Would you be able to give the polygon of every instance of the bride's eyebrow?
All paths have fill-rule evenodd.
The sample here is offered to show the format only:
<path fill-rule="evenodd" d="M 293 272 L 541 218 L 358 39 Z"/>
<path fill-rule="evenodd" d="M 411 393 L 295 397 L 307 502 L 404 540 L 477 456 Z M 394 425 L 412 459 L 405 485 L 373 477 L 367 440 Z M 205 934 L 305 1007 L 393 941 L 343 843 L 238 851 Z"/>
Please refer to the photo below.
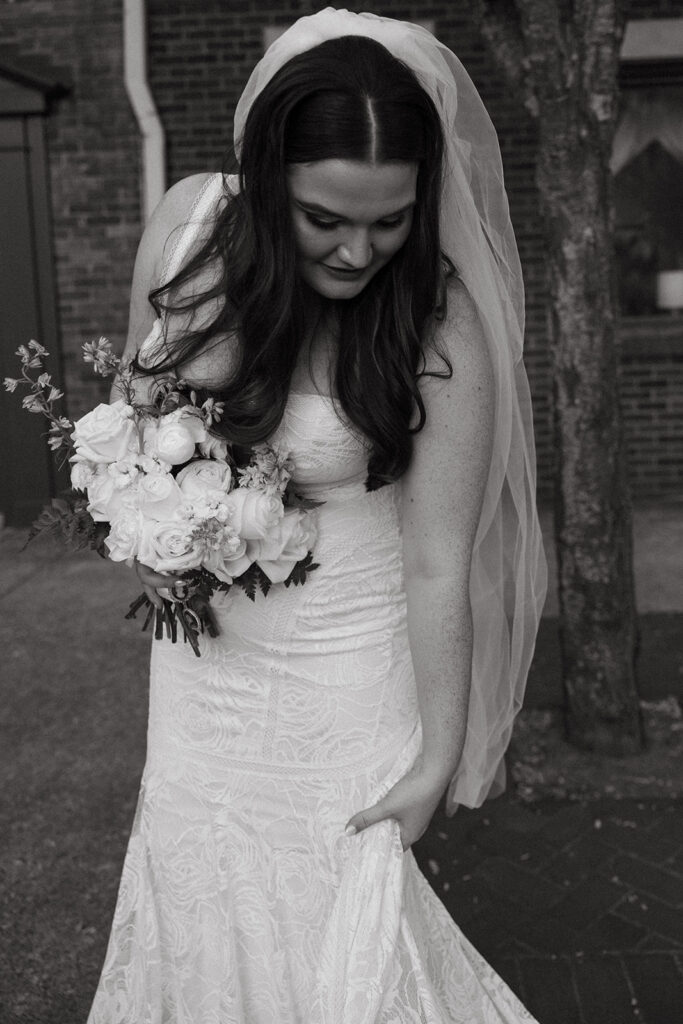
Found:
<path fill-rule="evenodd" d="M 344 216 L 328 209 L 321 205 L 303 200 L 295 199 L 296 205 L 306 212 L 313 212 L 325 215 L 340 220 L 348 220 Z M 379 220 L 385 220 L 399 215 L 411 209 L 416 205 L 416 201 L 414 200 L 397 210 L 383 215 Z"/>

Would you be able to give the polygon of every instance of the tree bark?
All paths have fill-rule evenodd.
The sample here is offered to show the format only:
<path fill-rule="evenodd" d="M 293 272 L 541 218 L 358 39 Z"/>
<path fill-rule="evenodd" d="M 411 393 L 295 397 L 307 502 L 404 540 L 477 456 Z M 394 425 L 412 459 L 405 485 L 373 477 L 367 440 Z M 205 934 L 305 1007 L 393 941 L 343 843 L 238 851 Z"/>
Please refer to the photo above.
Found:
<path fill-rule="evenodd" d="M 609 165 L 618 99 L 618 52 L 623 24 L 615 0 L 485 0 L 479 3 L 483 36 L 538 125 L 537 185 L 546 231 L 553 375 L 555 444 L 558 457 L 555 520 L 565 716 L 568 737 L 578 746 L 617 756 L 642 750 L 643 738 L 635 675 L 636 619 L 632 560 L 632 521 L 618 392 L 617 305 L 614 273 L 612 180 Z"/>

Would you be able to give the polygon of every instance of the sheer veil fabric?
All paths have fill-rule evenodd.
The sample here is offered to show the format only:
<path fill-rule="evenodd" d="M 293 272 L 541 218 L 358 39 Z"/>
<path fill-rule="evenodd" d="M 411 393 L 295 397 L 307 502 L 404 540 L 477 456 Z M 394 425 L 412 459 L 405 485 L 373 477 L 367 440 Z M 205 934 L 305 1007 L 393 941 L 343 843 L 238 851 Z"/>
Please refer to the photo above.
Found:
<path fill-rule="evenodd" d="M 299 20 L 272 44 L 251 75 L 238 104 L 235 116 L 235 150 L 239 157 L 243 129 L 252 103 L 276 72 L 293 57 L 329 39 L 347 35 L 372 37 L 413 70 L 439 110 L 445 138 L 445 167 L 440 219 L 441 247 L 453 261 L 479 312 L 494 369 L 496 399 L 493 453 L 471 564 L 470 589 L 474 628 L 472 685 L 464 752 L 448 791 L 448 807 L 479 806 L 487 796 L 499 793 L 505 786 L 504 757 L 515 716 L 520 709 L 546 591 L 547 575 L 535 500 L 535 457 L 530 393 L 522 358 L 524 323 L 524 293 L 522 275 L 503 179 L 502 161 L 495 129 L 471 79 L 456 56 L 423 27 L 370 14 L 329 8 Z"/>

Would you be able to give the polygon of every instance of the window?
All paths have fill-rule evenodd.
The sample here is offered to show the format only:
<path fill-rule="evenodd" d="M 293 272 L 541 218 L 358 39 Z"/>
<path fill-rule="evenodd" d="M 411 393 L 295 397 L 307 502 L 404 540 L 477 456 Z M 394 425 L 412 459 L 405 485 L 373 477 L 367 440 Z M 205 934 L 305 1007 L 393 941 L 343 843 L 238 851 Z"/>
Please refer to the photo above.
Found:
<path fill-rule="evenodd" d="M 647 317 L 683 311 L 683 19 L 629 22 L 622 49 L 621 82 L 622 90 L 620 114 L 612 153 L 612 169 L 615 176 L 615 240 L 620 309 L 624 317 Z"/>

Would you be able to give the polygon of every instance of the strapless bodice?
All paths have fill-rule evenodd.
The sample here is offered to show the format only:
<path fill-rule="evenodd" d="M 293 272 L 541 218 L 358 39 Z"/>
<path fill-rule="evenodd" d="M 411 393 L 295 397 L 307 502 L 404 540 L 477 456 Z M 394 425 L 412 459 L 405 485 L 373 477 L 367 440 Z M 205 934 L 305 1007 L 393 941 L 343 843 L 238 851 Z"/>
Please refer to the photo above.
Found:
<path fill-rule="evenodd" d="M 333 497 L 350 496 L 364 489 L 370 447 L 368 442 L 346 417 L 339 402 L 327 395 L 292 391 L 289 395 L 281 423 L 269 439 L 269 443 L 288 451 L 294 463 L 293 483 L 299 491 L 312 497 Z"/>

